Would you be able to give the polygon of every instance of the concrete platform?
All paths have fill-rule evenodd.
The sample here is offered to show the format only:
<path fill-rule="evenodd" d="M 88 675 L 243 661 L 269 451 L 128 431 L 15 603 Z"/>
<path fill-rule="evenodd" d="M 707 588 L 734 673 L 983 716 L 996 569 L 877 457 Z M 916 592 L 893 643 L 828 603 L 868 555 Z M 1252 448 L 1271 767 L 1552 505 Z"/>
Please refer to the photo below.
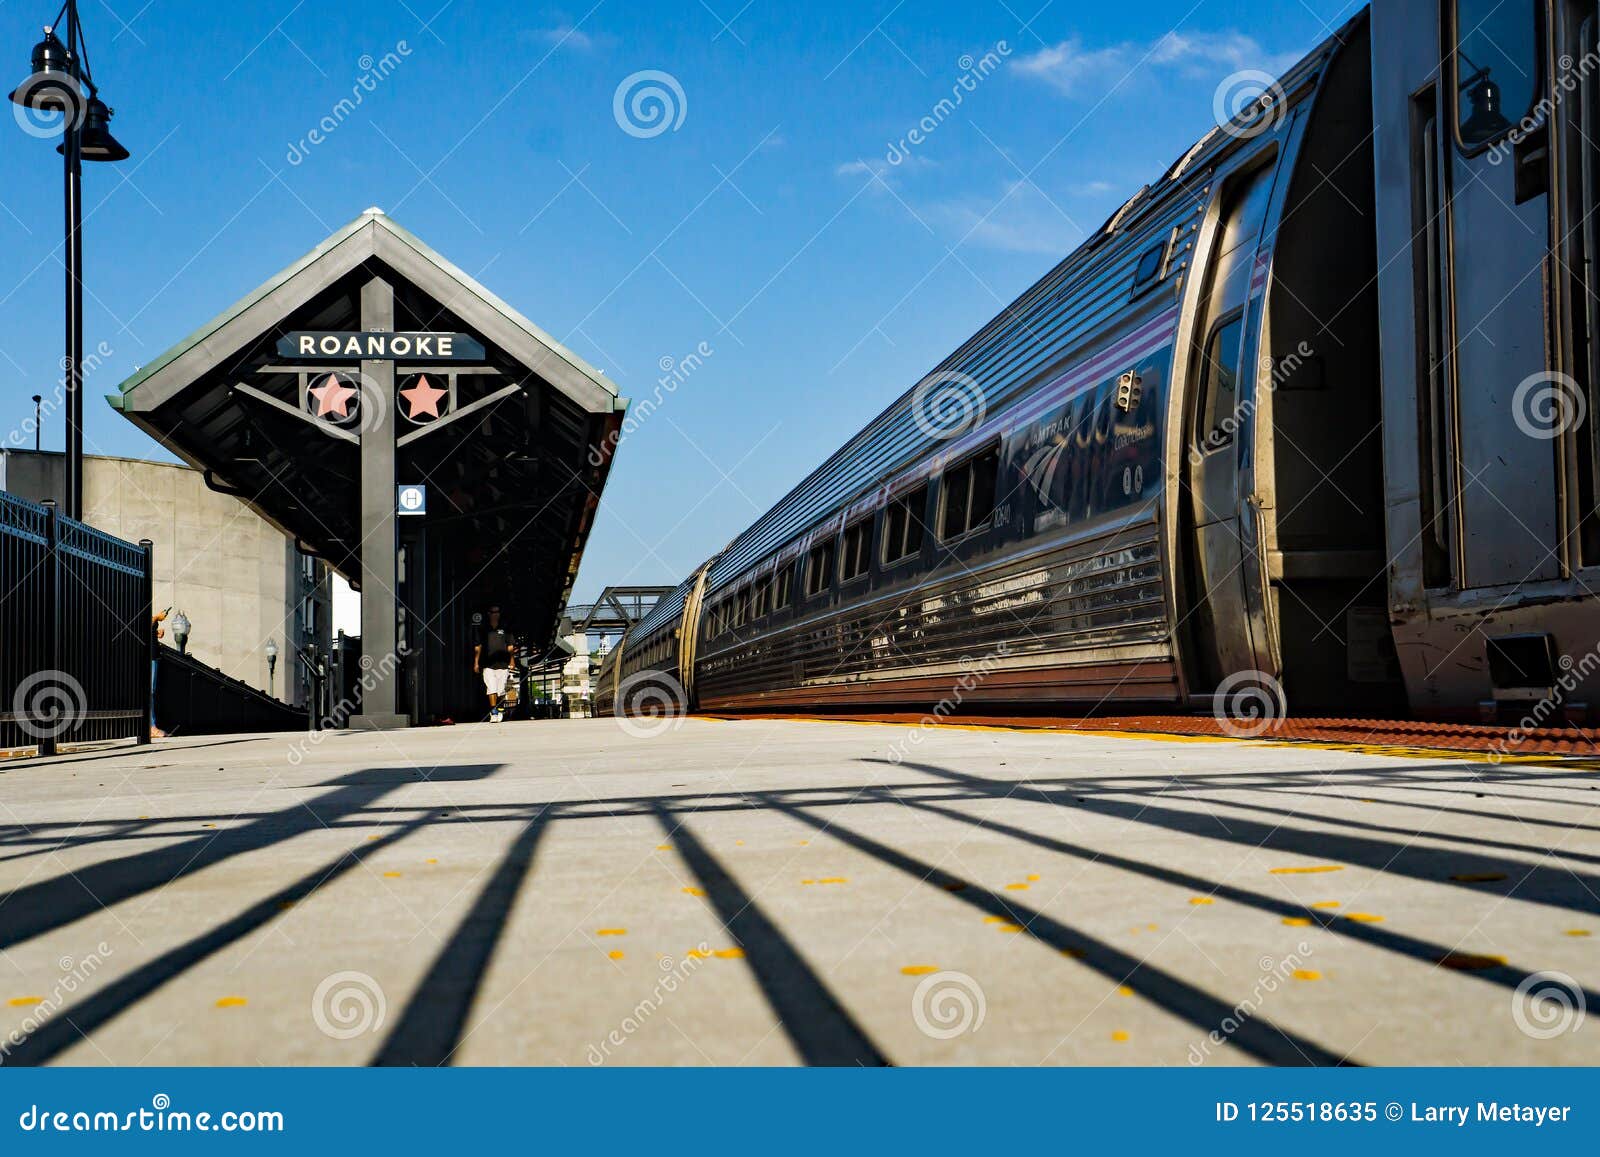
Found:
<path fill-rule="evenodd" d="M 1600 1064 L 1600 1026 L 1581 1013 L 1600 993 L 1600 778 L 1588 765 L 1506 764 L 1411 752 L 1400 758 L 1311 746 L 818 722 L 608 719 L 478 725 L 398 733 L 204 738 L 0 765 L 0 1062 L 7 1064 L 1217 1064 Z"/>

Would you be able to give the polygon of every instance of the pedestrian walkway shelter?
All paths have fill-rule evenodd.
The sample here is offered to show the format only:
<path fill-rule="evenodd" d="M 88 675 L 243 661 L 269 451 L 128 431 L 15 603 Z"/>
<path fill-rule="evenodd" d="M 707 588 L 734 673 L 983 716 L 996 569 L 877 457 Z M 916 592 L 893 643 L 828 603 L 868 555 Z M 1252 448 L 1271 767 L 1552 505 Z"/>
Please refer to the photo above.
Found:
<path fill-rule="evenodd" d="M 626 404 L 609 380 L 377 209 L 372 209 L 122 383 L 111 405 L 198 470 L 211 487 L 240 499 L 347 578 L 362 593 L 361 705 L 351 725 L 380 727 L 478 717 L 485 701 L 470 666 L 477 621 L 491 604 L 531 653 L 542 655 L 553 641 L 606 480 Z"/>

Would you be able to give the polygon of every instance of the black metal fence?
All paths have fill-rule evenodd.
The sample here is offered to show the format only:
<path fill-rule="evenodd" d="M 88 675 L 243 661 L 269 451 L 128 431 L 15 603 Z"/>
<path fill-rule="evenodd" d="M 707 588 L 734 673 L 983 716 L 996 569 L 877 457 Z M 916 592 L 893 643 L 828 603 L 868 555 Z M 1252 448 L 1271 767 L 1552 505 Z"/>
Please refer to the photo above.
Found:
<path fill-rule="evenodd" d="M 148 742 L 152 660 L 150 542 L 129 543 L 59 514 L 52 503 L 35 503 L 0 490 L 0 750 L 37 747 L 42 754 L 54 753 L 58 744 L 133 737 Z"/>

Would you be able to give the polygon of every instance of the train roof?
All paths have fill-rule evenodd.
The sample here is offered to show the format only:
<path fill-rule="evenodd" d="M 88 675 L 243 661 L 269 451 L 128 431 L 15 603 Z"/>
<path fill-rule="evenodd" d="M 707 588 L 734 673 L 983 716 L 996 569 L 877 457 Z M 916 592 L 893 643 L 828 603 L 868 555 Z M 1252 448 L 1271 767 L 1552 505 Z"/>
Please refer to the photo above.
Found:
<path fill-rule="evenodd" d="M 1228 131 L 1253 113 L 1248 107 L 1230 125 L 1215 127 L 1181 155 L 1159 180 L 1140 189 L 1089 238 L 885 409 L 733 541 L 714 562 L 707 586 L 708 597 L 725 589 L 758 563 L 916 462 L 933 454 L 941 439 L 918 423 L 912 402 L 921 383 L 948 380 L 976 383 L 986 413 L 994 415 L 1016 396 L 1092 342 L 1176 303 L 1216 167 L 1247 142 L 1245 134 Z M 1367 17 L 1365 9 L 1280 77 L 1273 97 L 1284 102 L 1279 116 L 1313 93 L 1327 65 L 1352 29 Z M 1133 269 L 1152 243 L 1172 237 L 1166 276 L 1158 289 L 1135 296 L 1131 292 Z M 681 611 L 686 584 L 659 605 L 635 630 L 641 639 Z"/>

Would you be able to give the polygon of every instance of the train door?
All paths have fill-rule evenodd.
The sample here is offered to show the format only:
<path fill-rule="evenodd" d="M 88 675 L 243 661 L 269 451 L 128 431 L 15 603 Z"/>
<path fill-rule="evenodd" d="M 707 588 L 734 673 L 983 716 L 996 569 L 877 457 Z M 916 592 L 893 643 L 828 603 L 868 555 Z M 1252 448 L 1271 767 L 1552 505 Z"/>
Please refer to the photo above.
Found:
<path fill-rule="evenodd" d="M 1445 263 L 1444 366 L 1440 366 L 1455 451 L 1439 505 L 1454 532 L 1460 587 L 1483 588 L 1556 578 L 1561 573 L 1558 453 L 1548 410 L 1563 405 L 1551 371 L 1546 310 L 1550 281 L 1548 135 L 1530 131 L 1544 91 L 1545 0 L 1442 0 L 1444 114 L 1448 123 L 1438 142 L 1447 235 L 1442 256 Z"/>
<path fill-rule="evenodd" d="M 1277 677 L 1259 577 L 1263 569 L 1257 511 L 1247 499 L 1248 480 L 1240 467 L 1253 441 L 1254 419 L 1247 366 L 1253 366 L 1254 333 L 1259 319 L 1252 313 L 1251 290 L 1257 246 L 1272 193 L 1276 166 L 1269 163 L 1234 179 L 1224 190 L 1218 234 L 1211 259 L 1189 375 L 1194 400 L 1187 425 L 1188 441 L 1186 491 L 1193 536 L 1188 585 L 1194 596 L 1188 622 L 1198 693 L 1207 694 L 1235 673 L 1256 672 Z"/>

